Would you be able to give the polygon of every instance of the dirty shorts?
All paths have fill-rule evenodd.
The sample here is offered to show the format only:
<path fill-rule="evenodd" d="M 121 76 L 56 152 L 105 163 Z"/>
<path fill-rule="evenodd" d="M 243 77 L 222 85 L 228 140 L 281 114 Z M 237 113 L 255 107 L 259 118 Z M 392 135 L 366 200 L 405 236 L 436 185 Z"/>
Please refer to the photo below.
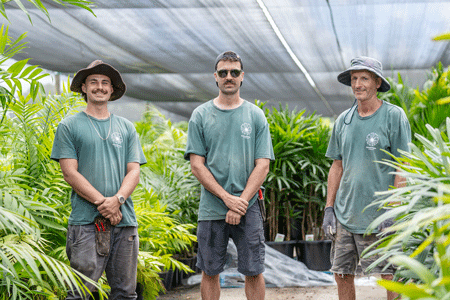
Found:
<path fill-rule="evenodd" d="M 361 267 L 365 275 L 367 267 L 380 257 L 376 255 L 365 258 L 361 258 L 361 253 L 369 246 L 373 243 L 378 240 L 377 236 L 374 234 L 364 236 L 363 234 L 355 234 L 348 231 L 337 220 L 337 229 L 335 241 L 333 241 L 331 251 L 330 258 L 332 266 L 331 272 L 338 274 L 356 274 L 356 270 L 359 263 L 361 263 Z M 388 261 L 383 261 L 376 266 L 370 273 L 383 274 L 394 274 L 394 269 L 392 265 L 385 270 L 384 269 Z"/>
<path fill-rule="evenodd" d="M 241 219 L 240 224 L 236 225 L 231 225 L 222 220 L 215 220 L 199 221 L 197 231 L 198 244 L 197 263 L 197 267 L 204 271 L 208 275 L 213 276 L 221 273 L 224 269 L 227 257 L 227 247 L 230 236 L 236 245 L 238 256 L 238 271 L 246 276 L 255 276 L 264 272 L 264 267 L 265 251 L 263 225 L 260 209 L 256 201 L 252 206 L 248 208 L 246 214 Z"/>

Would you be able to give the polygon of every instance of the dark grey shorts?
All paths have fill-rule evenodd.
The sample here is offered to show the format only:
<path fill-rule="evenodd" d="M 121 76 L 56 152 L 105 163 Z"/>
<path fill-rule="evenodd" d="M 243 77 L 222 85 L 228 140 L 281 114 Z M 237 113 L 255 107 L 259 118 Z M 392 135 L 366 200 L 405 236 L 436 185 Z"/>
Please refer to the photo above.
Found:
<path fill-rule="evenodd" d="M 369 246 L 378 240 L 377 236 L 374 234 L 364 236 L 363 234 L 355 234 L 348 231 L 337 220 L 337 228 L 336 237 L 332 244 L 330 259 L 332 265 L 331 272 L 338 274 L 355 274 L 358 264 L 361 263 L 361 267 L 365 275 L 367 267 L 380 257 L 378 256 L 373 256 L 366 258 L 361 258 L 361 253 Z M 369 273 L 382 274 L 393 274 L 394 270 L 392 266 L 390 266 L 385 270 L 383 270 L 387 263 L 386 261 L 383 261 Z"/>
<path fill-rule="evenodd" d="M 246 276 L 254 276 L 264 272 L 264 261 L 265 257 L 263 225 L 260 211 L 257 201 L 252 206 L 247 209 L 246 215 L 241 218 L 240 224 L 236 225 L 230 225 L 223 220 L 203 221 L 199 221 L 197 231 L 198 242 L 197 267 L 201 269 L 208 275 L 213 276 L 223 272 L 226 261 L 227 246 L 230 237 L 232 238 L 236 246 L 238 254 L 238 271 Z"/>
<path fill-rule="evenodd" d="M 105 270 L 107 279 L 111 288 L 111 292 L 108 299 L 112 300 L 133 299 L 137 299 L 136 288 L 137 262 L 139 247 L 139 240 L 137 227 L 111 227 L 111 237 L 110 250 L 108 256 L 103 256 L 99 255 L 96 248 L 95 231 L 95 227 L 92 223 L 91 225 L 69 225 L 67 233 L 66 252 L 72 267 L 94 281 L 98 281 Z M 69 291 L 66 300 L 79 300 L 83 299 L 79 293 L 76 291 Z M 83 281 L 92 292 L 93 286 L 87 283 Z"/>

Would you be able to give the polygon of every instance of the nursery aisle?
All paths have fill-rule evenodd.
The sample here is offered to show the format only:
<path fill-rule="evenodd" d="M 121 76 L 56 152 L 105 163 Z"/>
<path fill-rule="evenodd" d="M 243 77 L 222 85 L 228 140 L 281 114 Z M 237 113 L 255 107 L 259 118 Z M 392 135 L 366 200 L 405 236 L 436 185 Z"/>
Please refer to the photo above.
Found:
<path fill-rule="evenodd" d="M 327 286 L 325 287 L 306 287 L 266 288 L 266 295 L 265 299 L 272 300 L 338 300 L 337 291 L 337 286 Z M 200 300 L 200 286 L 196 285 L 195 287 L 180 287 L 169 292 L 165 295 L 161 295 L 157 300 L 184 300 L 188 299 L 193 300 Z M 356 298 L 359 300 L 377 300 L 386 298 L 386 292 L 384 288 L 377 286 L 356 286 Z M 221 290 L 221 295 L 220 300 L 246 300 L 244 288 L 227 288 Z"/>

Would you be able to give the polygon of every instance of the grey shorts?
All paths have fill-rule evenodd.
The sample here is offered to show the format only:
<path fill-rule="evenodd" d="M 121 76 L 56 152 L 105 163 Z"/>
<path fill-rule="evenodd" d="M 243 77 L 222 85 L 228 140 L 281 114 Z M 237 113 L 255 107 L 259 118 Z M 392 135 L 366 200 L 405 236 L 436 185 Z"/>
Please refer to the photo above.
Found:
<path fill-rule="evenodd" d="M 71 267 L 97 282 L 105 270 L 107 279 L 111 288 L 111 292 L 108 299 L 112 300 L 133 299 L 137 299 L 136 288 L 137 262 L 139 247 L 139 240 L 137 227 L 111 227 L 111 237 L 110 250 L 108 256 L 101 256 L 97 253 L 95 238 L 95 227 L 93 223 L 90 225 L 69 225 L 67 233 L 66 251 Z M 74 291 L 68 291 L 67 300 L 75 300 L 83 299 L 75 289 Z M 83 281 L 89 290 L 93 291 L 93 286 Z"/>
<path fill-rule="evenodd" d="M 236 225 L 230 225 L 223 220 L 199 221 L 197 231 L 198 242 L 197 267 L 204 271 L 208 275 L 213 276 L 223 272 L 226 261 L 228 240 L 231 236 L 236 246 L 238 254 L 238 271 L 246 276 L 254 276 L 264 272 L 264 267 L 265 251 L 263 225 L 262 219 L 259 207 L 256 201 L 252 206 L 247 209 L 246 215 L 241 218 L 240 224 Z"/>
<path fill-rule="evenodd" d="M 361 264 L 362 271 L 367 274 L 366 270 L 369 265 L 379 258 L 379 256 L 373 256 L 366 258 L 361 258 L 361 252 L 369 246 L 378 240 L 377 236 L 374 234 L 364 236 L 363 234 L 355 234 L 348 231 L 337 221 L 337 228 L 336 237 L 332 244 L 330 259 L 332 265 L 331 272 L 338 274 L 356 274 L 356 270 L 359 263 Z M 380 263 L 369 273 L 384 274 L 393 274 L 395 270 L 391 264 L 385 271 L 384 269 L 387 263 L 386 260 Z"/>

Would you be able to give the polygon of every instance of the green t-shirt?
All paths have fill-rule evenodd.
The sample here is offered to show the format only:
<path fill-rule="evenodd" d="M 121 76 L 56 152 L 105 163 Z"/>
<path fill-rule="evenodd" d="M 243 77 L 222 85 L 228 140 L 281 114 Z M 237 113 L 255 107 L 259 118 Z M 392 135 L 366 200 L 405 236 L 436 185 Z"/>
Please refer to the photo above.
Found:
<path fill-rule="evenodd" d="M 266 158 L 273 160 L 274 156 L 268 123 L 262 110 L 252 103 L 245 101 L 237 108 L 230 110 L 221 110 L 213 104 L 213 99 L 195 108 L 189 122 L 188 134 L 185 157 L 188 161 L 191 153 L 205 157 L 205 165 L 220 185 L 229 193 L 236 196 L 240 196 L 246 186 L 247 181 L 255 166 L 255 159 Z M 198 220 L 224 220 L 229 209 L 222 200 L 202 187 Z M 256 194 L 249 203 L 249 207 L 256 201 Z"/>
<path fill-rule="evenodd" d="M 355 106 L 347 116 L 348 109 L 337 118 L 333 129 L 326 156 L 336 160 L 342 160 L 343 172 L 336 198 L 334 205 L 335 213 L 338 220 L 348 231 L 359 234 L 364 233 L 368 225 L 383 212 L 376 207 L 370 207 L 363 212 L 363 209 L 376 199 L 374 193 L 378 191 L 387 191 L 394 183 L 395 175 L 391 174 L 396 169 L 375 161 L 392 160 L 390 156 L 381 150 L 385 150 L 399 158 L 398 149 L 409 151 L 408 144 L 411 140 L 410 126 L 404 111 L 399 107 L 384 101 L 380 108 L 372 115 L 365 117 L 360 117 Z M 344 117 L 346 122 L 351 124 L 344 125 Z"/>
<path fill-rule="evenodd" d="M 131 162 L 137 162 L 141 165 L 147 163 L 135 129 L 132 123 L 124 118 L 111 114 L 111 124 L 109 118 L 101 120 L 88 116 L 84 111 L 63 119 L 58 126 L 54 141 L 51 158 L 57 161 L 62 158 L 69 158 L 78 160 L 78 170 L 104 197 L 112 197 L 117 193 L 127 173 L 127 164 Z M 93 223 L 95 218 L 100 215 L 96 206 L 72 191 L 71 198 L 72 211 L 69 218 L 69 225 L 85 225 Z M 138 226 L 131 197 L 120 207 L 123 217 L 118 226 Z M 110 134 L 107 140 L 102 140 L 98 134 L 103 138 L 107 137 L 110 129 Z M 97 129 L 97 133 L 93 126 Z"/>

